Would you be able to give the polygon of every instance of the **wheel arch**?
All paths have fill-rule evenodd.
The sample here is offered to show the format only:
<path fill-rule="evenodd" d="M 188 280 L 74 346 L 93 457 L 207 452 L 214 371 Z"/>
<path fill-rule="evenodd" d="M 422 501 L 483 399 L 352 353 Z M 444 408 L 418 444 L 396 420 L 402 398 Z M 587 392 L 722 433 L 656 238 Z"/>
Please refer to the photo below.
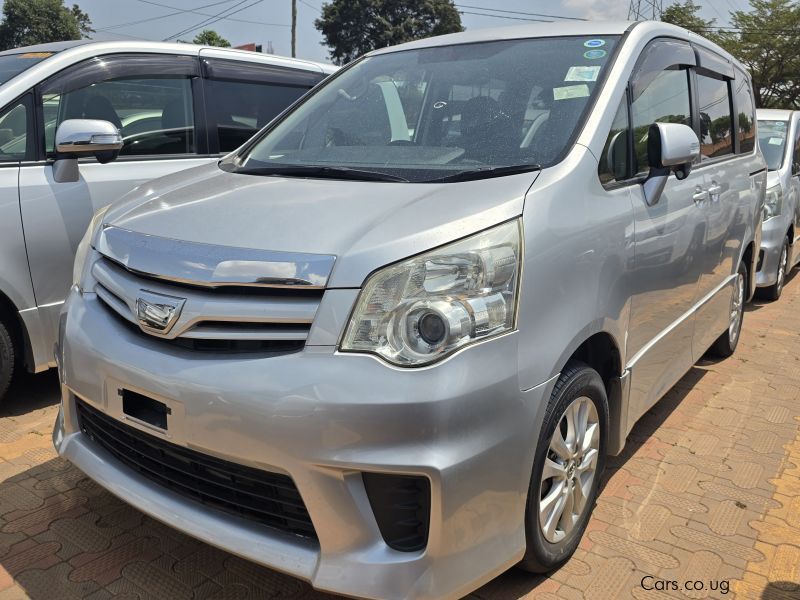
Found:
<path fill-rule="evenodd" d="M 626 377 L 624 369 L 621 347 L 616 338 L 606 330 L 599 330 L 575 340 L 571 346 L 572 350 L 562 361 L 559 367 L 559 371 L 563 370 L 567 363 L 573 360 L 579 361 L 598 371 L 605 386 L 609 408 L 608 453 L 615 455 L 621 452 L 627 433 L 627 418 Z"/>
<path fill-rule="evenodd" d="M 14 342 L 23 349 L 23 359 L 25 364 L 28 368 L 32 368 L 33 363 L 32 348 L 27 328 L 22 318 L 16 305 L 4 291 L 0 290 L 0 320 L 10 328 L 10 333 Z"/>

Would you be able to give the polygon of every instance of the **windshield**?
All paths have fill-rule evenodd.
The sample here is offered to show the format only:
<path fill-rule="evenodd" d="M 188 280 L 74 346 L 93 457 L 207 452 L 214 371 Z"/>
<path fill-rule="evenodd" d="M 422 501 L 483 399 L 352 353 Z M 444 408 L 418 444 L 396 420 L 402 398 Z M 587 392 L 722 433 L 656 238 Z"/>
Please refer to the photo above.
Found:
<path fill-rule="evenodd" d="M 22 72 L 54 54 L 54 52 L 27 52 L 0 56 L 0 85 L 5 83 Z"/>
<path fill-rule="evenodd" d="M 786 145 L 786 139 L 788 131 L 788 121 L 762 120 L 758 120 L 758 131 L 759 145 L 766 161 L 769 170 L 774 171 L 779 170 L 783 164 L 784 152 Z"/>
<path fill-rule="evenodd" d="M 618 36 L 590 36 L 499 41 L 428 48 L 367 57 L 329 80 L 244 153 L 222 167 L 244 172 L 279 173 L 282 167 L 299 176 L 316 168 L 323 173 L 347 169 L 361 173 L 368 171 L 409 181 L 455 180 L 466 172 L 493 172 L 493 176 L 511 173 L 516 166 L 550 165 L 561 158 L 595 92 Z"/>

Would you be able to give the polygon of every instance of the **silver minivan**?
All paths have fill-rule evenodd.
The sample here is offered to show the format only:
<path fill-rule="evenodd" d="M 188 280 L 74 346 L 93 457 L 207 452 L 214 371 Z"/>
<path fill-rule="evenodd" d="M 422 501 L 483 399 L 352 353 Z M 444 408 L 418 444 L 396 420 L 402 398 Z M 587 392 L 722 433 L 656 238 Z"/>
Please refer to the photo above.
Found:
<path fill-rule="evenodd" d="M 757 286 L 764 289 L 759 290 L 766 299 L 776 300 L 780 297 L 787 274 L 800 259 L 800 249 L 797 244 L 800 234 L 797 230 L 800 220 L 800 111 L 757 109 L 759 144 L 768 166 L 767 188 L 764 212 L 763 234 L 757 271 Z"/>
<path fill-rule="evenodd" d="M 58 452 L 103 486 L 151 516 L 221 548 L 309 581 L 317 588 L 359 598 L 460 598 L 514 564 L 538 573 L 558 567 L 575 551 L 595 502 L 606 456 L 620 453 L 634 424 L 708 349 L 725 358 L 738 346 L 745 302 L 753 292 L 767 173 L 757 142 L 751 80 L 741 65 L 708 40 L 667 24 L 582 22 L 469 31 L 374 51 L 329 78 L 242 148 L 216 163 L 151 182 L 95 217 L 77 255 L 73 287 L 61 320 L 58 356 L 63 395 L 53 440 Z"/>
<path fill-rule="evenodd" d="M 39 45 L 0 52 L 0 400 L 7 389 L 15 370 L 24 364 L 32 371 L 41 371 L 55 365 L 53 353 L 60 310 L 70 287 L 75 251 L 94 212 L 146 181 L 183 169 L 219 160 L 219 156 L 240 146 L 270 120 L 336 68 L 330 66 L 250 52 L 190 45 L 143 42 L 92 42 L 87 40 Z"/>

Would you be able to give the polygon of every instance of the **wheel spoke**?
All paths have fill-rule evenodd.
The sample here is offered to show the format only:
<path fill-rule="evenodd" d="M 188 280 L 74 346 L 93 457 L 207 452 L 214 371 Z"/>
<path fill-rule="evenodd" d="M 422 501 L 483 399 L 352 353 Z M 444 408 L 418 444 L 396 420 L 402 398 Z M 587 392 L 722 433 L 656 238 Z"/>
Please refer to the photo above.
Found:
<path fill-rule="evenodd" d="M 592 478 L 589 479 L 586 489 L 584 489 L 584 485 L 582 478 L 577 476 L 573 486 L 573 510 L 576 515 L 580 515 L 582 512 L 586 503 L 587 495 L 591 485 Z"/>
<path fill-rule="evenodd" d="M 564 509 L 565 501 L 565 483 L 560 483 L 553 486 L 547 496 L 540 501 L 540 525 L 546 538 L 551 541 L 555 541 L 554 538 L 555 529 L 560 519 Z"/>
<path fill-rule="evenodd" d="M 561 428 L 557 426 L 551 439 L 549 448 L 556 454 L 565 461 L 571 459 L 572 453 L 567 444 L 561 432 Z"/>
<path fill-rule="evenodd" d="M 599 447 L 599 434 L 600 428 L 599 423 L 594 422 L 588 425 L 587 429 L 582 439 L 580 449 L 584 455 L 591 450 Z"/>
<path fill-rule="evenodd" d="M 547 457 L 544 464 L 542 478 L 543 482 L 547 480 L 555 478 L 555 479 L 564 480 L 567 476 L 566 467 L 558 463 Z"/>
<path fill-rule="evenodd" d="M 567 491 L 559 523 L 564 533 L 569 533 L 574 525 L 574 484 L 571 480 L 567 485 Z"/>

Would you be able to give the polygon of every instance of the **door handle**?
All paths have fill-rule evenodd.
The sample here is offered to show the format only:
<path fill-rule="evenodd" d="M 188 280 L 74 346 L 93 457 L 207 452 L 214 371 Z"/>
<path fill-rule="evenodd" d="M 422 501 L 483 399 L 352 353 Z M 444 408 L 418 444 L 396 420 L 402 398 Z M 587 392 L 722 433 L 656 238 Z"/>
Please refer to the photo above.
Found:
<path fill-rule="evenodd" d="M 708 193 L 712 201 L 718 201 L 722 192 L 722 186 L 716 182 L 712 180 L 712 186 L 708 188 Z"/>
<path fill-rule="evenodd" d="M 706 200 L 707 200 L 709 196 L 709 192 L 707 190 L 703 190 L 700 186 L 697 186 L 693 198 L 694 202 L 698 205 L 702 204 Z"/>

